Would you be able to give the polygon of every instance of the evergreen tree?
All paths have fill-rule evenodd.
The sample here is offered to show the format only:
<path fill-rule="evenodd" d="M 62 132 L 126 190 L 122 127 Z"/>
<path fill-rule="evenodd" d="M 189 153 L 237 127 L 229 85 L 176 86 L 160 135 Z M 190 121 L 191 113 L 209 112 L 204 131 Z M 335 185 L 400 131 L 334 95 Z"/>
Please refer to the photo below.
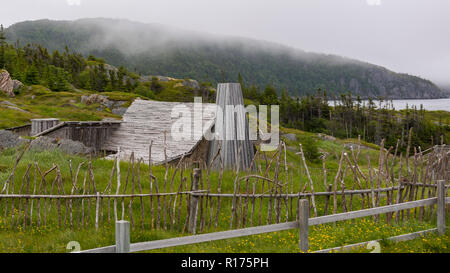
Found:
<path fill-rule="evenodd" d="M 151 82 L 151 90 L 156 94 L 160 93 L 163 89 L 163 87 L 160 83 L 158 78 L 156 77 L 152 77 Z"/>
<path fill-rule="evenodd" d="M 31 85 L 35 85 L 40 83 L 39 78 L 39 72 L 37 68 L 33 65 L 29 67 L 26 74 L 25 83 Z"/>
<path fill-rule="evenodd" d="M 261 104 L 266 105 L 278 105 L 278 98 L 276 90 L 273 86 L 269 85 L 264 89 L 264 91 L 261 97 Z"/>
<path fill-rule="evenodd" d="M 7 43 L 6 45 L 6 39 L 3 26 L 4 25 L 0 25 L 0 69 L 4 69 L 6 64 L 6 59 L 5 55 Z"/>
<path fill-rule="evenodd" d="M 249 89 L 247 89 L 242 76 L 241 73 L 238 73 L 238 82 L 240 83 L 243 95 L 244 98 L 248 98 L 249 97 L 248 90 Z"/>
<path fill-rule="evenodd" d="M 258 88 L 256 85 L 252 84 L 248 91 L 248 96 L 247 98 L 254 100 L 258 100 L 258 101 L 260 100 L 260 96 Z"/>

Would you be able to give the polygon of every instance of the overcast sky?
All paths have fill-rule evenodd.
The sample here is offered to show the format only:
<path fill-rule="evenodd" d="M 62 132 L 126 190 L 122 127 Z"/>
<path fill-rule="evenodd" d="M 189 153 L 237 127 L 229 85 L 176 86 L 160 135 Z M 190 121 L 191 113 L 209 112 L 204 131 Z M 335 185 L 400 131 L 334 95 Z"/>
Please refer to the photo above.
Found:
<path fill-rule="evenodd" d="M 247 37 L 277 42 L 309 51 L 336 54 L 384 66 L 397 72 L 403 72 L 424 77 L 442 83 L 450 84 L 450 0 L 162 0 L 158 1 L 144 0 L 22 0 L 1 1 L 0 22 L 6 26 L 25 20 L 48 19 L 70 20 L 89 17 L 127 18 L 131 20 L 149 23 L 159 23 L 183 28 L 212 33 Z"/>

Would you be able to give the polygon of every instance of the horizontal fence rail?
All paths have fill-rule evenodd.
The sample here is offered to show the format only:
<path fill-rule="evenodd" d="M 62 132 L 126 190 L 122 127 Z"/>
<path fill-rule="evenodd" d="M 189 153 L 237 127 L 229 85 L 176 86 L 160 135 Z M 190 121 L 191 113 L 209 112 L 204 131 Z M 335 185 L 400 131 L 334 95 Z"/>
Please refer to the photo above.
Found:
<path fill-rule="evenodd" d="M 387 241 L 394 242 L 398 242 L 411 240 L 419 238 L 429 234 L 435 233 L 438 231 L 437 228 L 433 228 L 435 229 L 430 229 L 422 231 L 415 232 L 386 238 Z M 340 252 L 344 251 L 353 250 L 353 249 L 367 246 L 369 243 L 374 242 L 379 242 L 383 240 L 379 239 L 379 240 L 375 240 L 359 243 L 344 246 L 325 249 L 324 249 L 312 252 L 315 253 L 330 253 L 340 251 Z"/>
<path fill-rule="evenodd" d="M 318 217 L 312 218 L 309 219 L 309 225 L 311 226 L 318 225 L 340 221 L 349 220 L 386 213 L 409 209 L 426 206 L 433 205 L 437 203 L 437 198 L 430 198 L 428 199 L 415 201 L 404 203 L 363 210 L 355 211 L 350 212 Z"/>

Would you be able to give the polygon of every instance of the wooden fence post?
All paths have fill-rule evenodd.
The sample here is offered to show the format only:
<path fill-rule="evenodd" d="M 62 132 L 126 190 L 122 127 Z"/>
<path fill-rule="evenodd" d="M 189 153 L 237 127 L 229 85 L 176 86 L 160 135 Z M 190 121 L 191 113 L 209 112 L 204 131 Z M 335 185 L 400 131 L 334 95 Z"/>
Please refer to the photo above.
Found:
<path fill-rule="evenodd" d="M 122 220 L 116 222 L 116 253 L 129 253 L 130 251 L 130 223 L 127 221 Z"/>
<path fill-rule="evenodd" d="M 96 194 L 97 198 L 96 196 L 96 208 L 95 225 L 95 229 L 98 230 L 99 216 L 99 208 L 100 194 L 98 191 Z"/>
<path fill-rule="evenodd" d="M 305 199 L 301 199 L 299 203 L 299 224 L 298 222 L 299 228 L 299 246 L 301 251 L 303 252 L 307 252 L 309 248 L 308 230 L 309 228 L 309 212 L 310 210 L 309 201 Z"/>
<path fill-rule="evenodd" d="M 194 194 L 191 193 L 190 205 L 189 218 L 189 226 L 188 231 L 191 233 L 196 234 L 197 217 L 198 213 L 198 209 L 199 197 Z M 199 179 L 201 174 L 201 170 L 197 167 L 194 171 L 193 179 L 192 183 L 192 191 L 197 191 L 198 189 L 199 183 Z"/>
<path fill-rule="evenodd" d="M 446 220 L 445 215 L 446 205 L 445 201 L 446 195 L 445 181 L 443 180 L 438 180 L 437 183 L 437 226 L 438 232 L 441 236 L 445 234 L 446 224 Z"/>

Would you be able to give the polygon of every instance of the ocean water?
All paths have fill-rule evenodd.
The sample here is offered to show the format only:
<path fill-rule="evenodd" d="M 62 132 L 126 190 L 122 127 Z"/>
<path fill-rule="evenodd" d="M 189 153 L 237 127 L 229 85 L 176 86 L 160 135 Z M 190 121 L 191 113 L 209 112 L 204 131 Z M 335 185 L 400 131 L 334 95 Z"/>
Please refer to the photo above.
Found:
<path fill-rule="evenodd" d="M 396 100 L 392 100 L 393 107 L 397 110 L 406 109 L 406 107 L 411 108 L 414 106 L 416 106 L 418 110 L 422 104 L 425 110 L 434 111 L 441 110 L 446 111 L 450 111 L 450 98 L 446 98 L 444 99 L 416 99 Z M 375 105 L 378 107 L 380 101 L 374 100 Z M 381 103 L 384 105 L 387 103 L 391 104 L 391 101 L 385 101 Z M 334 105 L 334 101 L 330 101 L 329 104 Z M 364 100 L 362 101 L 367 105 L 368 101 Z"/>

